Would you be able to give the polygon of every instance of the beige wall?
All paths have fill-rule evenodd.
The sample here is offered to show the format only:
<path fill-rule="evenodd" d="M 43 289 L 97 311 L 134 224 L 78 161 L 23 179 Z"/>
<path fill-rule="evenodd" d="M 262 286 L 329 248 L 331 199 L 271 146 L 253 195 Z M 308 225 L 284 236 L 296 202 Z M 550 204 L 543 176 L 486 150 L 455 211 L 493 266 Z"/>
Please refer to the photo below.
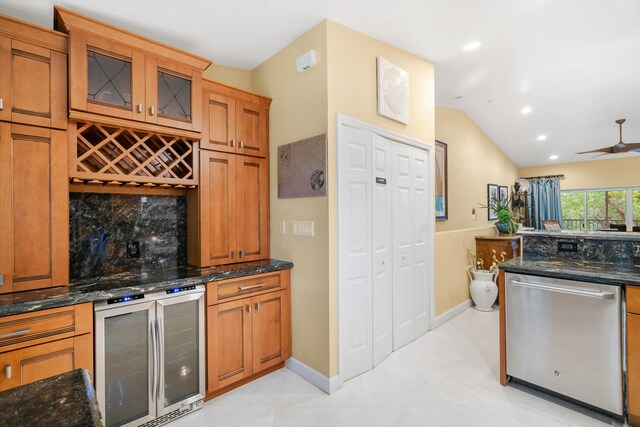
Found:
<path fill-rule="evenodd" d="M 464 269 L 469 263 L 466 255 L 465 246 L 475 251 L 475 235 L 490 235 L 494 233 L 493 221 L 487 220 L 487 209 L 479 209 L 479 204 L 487 204 L 487 183 L 511 186 L 518 176 L 518 168 L 500 149 L 463 111 L 440 107 L 436 107 L 436 139 L 447 144 L 448 156 L 448 221 L 437 221 L 435 241 L 435 307 L 437 316 L 462 303 L 469 298 L 468 285 L 469 281 Z M 476 219 L 472 218 L 472 211 L 476 208 Z"/>
<path fill-rule="evenodd" d="M 277 199 L 277 146 L 327 132 L 327 88 L 326 21 L 315 27 L 255 69 L 252 74 L 252 89 L 273 99 L 270 112 L 270 147 L 271 257 L 290 260 L 295 264 L 292 274 L 292 318 L 293 356 L 323 374 L 329 375 L 329 350 L 330 346 L 329 327 L 329 272 L 327 255 L 329 251 L 328 234 L 328 199 L 324 197 L 289 199 Z M 301 74 L 296 71 L 295 59 L 310 49 L 316 49 L 318 56 L 318 65 Z M 292 220 L 311 220 L 315 222 L 315 237 L 292 236 L 291 232 Z M 280 235 L 279 226 L 281 221 L 286 221 L 286 235 Z"/>
<path fill-rule="evenodd" d="M 203 72 L 203 77 L 234 87 L 247 91 L 252 91 L 252 71 L 248 70 L 244 70 L 237 68 L 222 66 L 223 65 L 212 64 Z"/>
<path fill-rule="evenodd" d="M 540 176 L 556 174 L 565 174 L 565 179 L 561 181 L 561 189 L 565 190 L 578 189 L 587 189 L 631 187 L 640 186 L 640 156 L 636 155 L 632 157 L 615 158 L 599 160 L 524 168 L 519 171 L 520 176 L 526 177 L 533 176 Z"/>

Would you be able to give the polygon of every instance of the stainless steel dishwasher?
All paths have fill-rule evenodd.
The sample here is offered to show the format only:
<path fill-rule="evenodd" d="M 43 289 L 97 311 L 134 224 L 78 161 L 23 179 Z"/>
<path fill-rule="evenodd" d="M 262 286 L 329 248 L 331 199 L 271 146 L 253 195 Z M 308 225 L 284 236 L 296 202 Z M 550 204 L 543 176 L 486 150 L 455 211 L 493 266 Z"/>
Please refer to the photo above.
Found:
<path fill-rule="evenodd" d="M 158 426 L 201 407 L 205 393 L 204 328 L 204 285 L 191 285 L 143 294 L 134 294 L 95 303 L 96 358 L 95 380 L 97 398 L 106 427 L 119 426 L 133 427 L 147 423 Z"/>
<path fill-rule="evenodd" d="M 512 273 L 506 273 L 506 352 L 507 374 L 517 381 L 521 381 L 567 397 L 583 404 L 619 417 L 623 416 L 624 408 L 623 389 L 622 346 L 621 287 Z"/>

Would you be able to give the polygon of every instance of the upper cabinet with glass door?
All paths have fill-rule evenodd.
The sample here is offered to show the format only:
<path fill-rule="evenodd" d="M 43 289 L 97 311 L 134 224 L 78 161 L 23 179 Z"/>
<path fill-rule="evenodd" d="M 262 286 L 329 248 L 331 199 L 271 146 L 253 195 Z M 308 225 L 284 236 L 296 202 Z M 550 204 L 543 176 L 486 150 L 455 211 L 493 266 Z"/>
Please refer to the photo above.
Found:
<path fill-rule="evenodd" d="M 101 121 L 95 115 L 105 116 L 102 121 L 113 122 L 113 118 L 122 119 L 196 132 L 201 132 L 201 95 L 202 73 L 212 62 L 202 58 L 56 6 L 55 11 L 55 29 L 69 34 L 69 72 L 70 90 L 69 115 L 71 119 Z"/>

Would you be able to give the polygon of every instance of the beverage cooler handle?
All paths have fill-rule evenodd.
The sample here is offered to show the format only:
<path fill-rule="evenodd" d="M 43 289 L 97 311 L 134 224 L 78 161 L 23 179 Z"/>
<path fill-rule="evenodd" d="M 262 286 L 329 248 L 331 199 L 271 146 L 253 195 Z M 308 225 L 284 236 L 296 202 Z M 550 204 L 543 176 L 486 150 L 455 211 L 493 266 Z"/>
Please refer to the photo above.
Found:
<path fill-rule="evenodd" d="M 150 393 L 152 402 L 155 402 L 155 397 L 157 386 L 157 341 L 156 332 L 155 321 L 151 321 L 151 331 L 152 353 L 152 385 L 150 389 Z"/>
<path fill-rule="evenodd" d="M 162 385 L 163 379 L 163 374 L 162 376 L 164 361 L 164 347 L 162 325 L 162 318 L 157 319 L 157 330 L 158 352 L 158 377 L 156 395 L 156 399 L 159 400 L 160 398 L 160 393 Z"/>

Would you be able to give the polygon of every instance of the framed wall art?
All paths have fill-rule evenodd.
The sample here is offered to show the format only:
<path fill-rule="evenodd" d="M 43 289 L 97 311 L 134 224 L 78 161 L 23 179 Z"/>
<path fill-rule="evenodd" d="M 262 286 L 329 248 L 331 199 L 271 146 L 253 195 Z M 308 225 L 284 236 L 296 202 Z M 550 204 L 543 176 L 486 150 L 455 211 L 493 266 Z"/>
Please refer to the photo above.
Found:
<path fill-rule="evenodd" d="M 497 212 L 491 207 L 494 203 L 492 202 L 495 200 L 499 200 L 499 186 L 495 184 L 487 184 L 487 200 L 488 216 L 488 220 L 497 220 L 498 218 Z"/>
<path fill-rule="evenodd" d="M 507 186 L 500 186 L 499 189 L 499 195 L 500 201 L 502 201 L 507 202 L 509 198 L 509 187 Z"/>
<path fill-rule="evenodd" d="M 378 114 L 389 118 L 404 124 L 408 124 L 409 116 L 409 74 L 404 70 L 382 57 L 377 57 L 377 88 Z"/>
<path fill-rule="evenodd" d="M 327 183 L 326 166 L 327 160 L 327 142 L 326 133 L 278 147 L 278 199 L 326 196 Z"/>
<path fill-rule="evenodd" d="M 447 144 L 440 141 L 436 141 L 435 152 L 435 203 L 436 221 L 448 220 L 448 185 Z"/>

